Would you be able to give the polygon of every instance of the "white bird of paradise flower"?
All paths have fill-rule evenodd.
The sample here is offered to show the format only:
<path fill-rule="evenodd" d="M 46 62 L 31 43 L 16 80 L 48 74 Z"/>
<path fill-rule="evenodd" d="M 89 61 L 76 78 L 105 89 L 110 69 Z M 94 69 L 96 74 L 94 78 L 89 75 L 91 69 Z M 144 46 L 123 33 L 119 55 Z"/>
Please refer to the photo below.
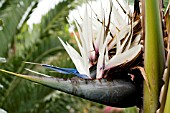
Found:
<path fill-rule="evenodd" d="M 69 44 L 67 42 L 65 43 L 59 38 L 62 44 L 72 60 L 79 74 L 88 76 L 86 77 L 90 79 L 96 78 L 97 79 L 101 79 L 103 76 L 104 71 L 108 70 L 112 68 L 133 60 L 140 52 L 142 47 L 139 43 L 140 37 L 140 35 L 137 35 L 133 41 L 132 43 L 133 29 L 139 22 L 140 21 L 134 21 L 136 22 L 131 21 L 131 25 L 128 25 L 113 5 L 113 4 L 110 0 L 110 10 L 109 19 L 106 26 L 105 17 L 105 13 L 102 7 L 100 8 L 101 10 L 100 18 L 96 17 L 96 19 L 92 18 L 92 15 L 90 18 L 87 9 L 87 5 L 84 15 L 83 22 L 82 26 L 79 25 L 76 20 L 74 21 L 78 30 L 79 35 L 80 37 L 80 41 L 73 30 L 73 32 L 80 51 L 80 54 Z M 133 20 L 129 17 L 131 14 L 129 6 L 124 2 L 123 3 L 125 3 L 122 5 L 125 11 L 127 17 L 131 20 Z M 95 77 L 91 74 L 90 69 L 90 68 L 95 65 L 97 66 L 97 72 Z M 111 50 L 116 44 L 116 54 L 110 58 L 109 54 L 109 50 Z M 97 31 L 94 30 L 94 24 L 97 24 Z M 121 43 L 122 38 L 124 40 L 122 44 Z"/>
<path fill-rule="evenodd" d="M 122 0 L 121 5 L 120 4 L 120 0 L 115 1 L 119 4 L 129 22 L 129 23 L 124 19 L 123 18 L 113 4 L 114 3 L 110 0 L 109 0 L 109 4 L 110 4 L 109 8 L 110 10 L 108 15 L 108 19 L 106 19 L 106 13 L 107 13 L 102 7 L 102 3 L 100 7 L 101 10 L 99 15 L 97 15 L 91 8 L 91 16 L 89 16 L 87 8 L 87 4 L 85 11 L 82 25 L 79 25 L 77 21 L 75 19 L 74 21 L 76 25 L 80 37 L 80 41 L 79 39 L 75 32 L 73 31 L 74 36 L 78 46 L 80 53 L 75 50 L 68 42 L 64 43 L 60 37 L 59 39 L 73 62 L 76 68 L 77 69 L 71 68 L 62 68 L 45 64 L 39 64 L 42 66 L 56 71 L 60 73 L 67 74 L 73 74 L 81 78 L 88 79 L 99 79 L 103 78 L 107 76 L 113 76 L 105 74 L 105 72 L 110 71 L 114 71 L 113 68 L 120 66 L 127 66 L 129 69 L 129 65 L 125 65 L 126 63 L 130 63 L 134 61 L 140 54 L 142 49 L 142 45 L 140 43 L 141 38 L 140 31 L 139 31 L 134 35 L 133 29 L 140 23 L 140 20 L 133 21 L 132 13 L 127 3 L 123 0 Z M 92 16 L 93 12 L 95 15 L 94 19 Z M 34 71 L 30 71 L 36 73 L 38 73 Z M 31 62 L 27 62 L 25 63 L 29 63 Z"/>

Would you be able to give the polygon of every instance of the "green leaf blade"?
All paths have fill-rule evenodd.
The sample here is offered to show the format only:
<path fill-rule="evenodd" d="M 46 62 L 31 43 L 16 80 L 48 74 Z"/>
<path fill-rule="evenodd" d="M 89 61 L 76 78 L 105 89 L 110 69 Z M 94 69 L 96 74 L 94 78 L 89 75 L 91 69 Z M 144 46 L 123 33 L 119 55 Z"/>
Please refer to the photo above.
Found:
<path fill-rule="evenodd" d="M 145 25 L 146 29 L 145 33 L 145 59 L 144 63 L 145 67 L 146 75 L 149 82 L 151 92 L 150 93 L 146 84 L 144 84 L 144 112 L 147 113 L 155 113 L 159 106 L 159 96 L 162 80 L 162 76 L 164 71 L 165 65 L 165 55 L 164 50 L 163 37 L 162 30 L 160 13 L 159 6 L 159 1 L 157 0 L 149 0 L 145 1 Z"/>

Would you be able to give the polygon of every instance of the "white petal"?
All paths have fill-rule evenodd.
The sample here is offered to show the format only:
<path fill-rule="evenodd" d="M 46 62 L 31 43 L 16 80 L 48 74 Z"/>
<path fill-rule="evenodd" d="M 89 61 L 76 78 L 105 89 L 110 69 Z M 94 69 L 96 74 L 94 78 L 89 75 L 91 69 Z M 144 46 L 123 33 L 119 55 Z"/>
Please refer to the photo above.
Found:
<path fill-rule="evenodd" d="M 133 23 L 132 21 L 131 30 L 129 33 L 130 34 L 128 43 L 125 49 L 125 51 L 129 49 L 132 42 L 133 30 L 132 25 L 133 27 Z"/>
<path fill-rule="evenodd" d="M 138 45 L 141 39 L 141 34 L 140 34 L 136 36 L 130 47 L 131 48 L 134 46 Z"/>
<path fill-rule="evenodd" d="M 129 14 L 131 13 L 131 10 L 128 4 L 126 4 L 128 3 L 123 0 L 116 0 L 119 4 L 120 2 L 120 4 L 123 8 L 126 13 Z"/>
<path fill-rule="evenodd" d="M 104 58 L 104 54 L 100 54 L 98 59 L 97 66 L 97 73 L 96 78 L 98 79 L 102 78 L 102 76 L 104 68 L 104 63 L 105 59 Z"/>
<path fill-rule="evenodd" d="M 114 40 L 109 44 L 108 48 L 109 50 L 112 49 L 115 44 L 119 42 L 117 41 L 123 40 L 121 39 L 125 38 L 126 35 L 129 31 L 130 33 L 130 25 L 126 26 L 121 30 L 121 31 L 116 34 L 115 40 Z"/>
<path fill-rule="evenodd" d="M 105 70 L 107 70 L 114 67 L 122 64 L 130 61 L 138 55 L 142 48 L 142 46 L 140 45 L 136 45 L 138 46 L 134 46 L 134 47 L 130 49 L 125 52 L 124 52 L 121 54 L 117 55 L 117 56 L 110 59 L 107 63 L 105 67 Z"/>
<path fill-rule="evenodd" d="M 82 45 L 80 43 L 78 38 L 73 29 L 72 30 L 72 31 L 76 40 L 77 43 L 82 56 L 83 52 L 81 52 L 85 50 L 82 49 Z M 69 20 L 66 18 L 71 28 L 71 26 L 72 26 Z"/>
<path fill-rule="evenodd" d="M 82 45 L 82 57 L 84 62 L 84 66 L 85 64 L 87 67 L 88 62 L 89 64 L 88 57 L 87 51 L 88 53 L 86 46 L 85 40 L 82 33 L 81 29 L 76 20 L 75 23 L 78 30 L 80 38 Z"/>
<path fill-rule="evenodd" d="M 99 29 L 98 27 L 99 31 L 97 35 L 97 37 L 95 41 L 95 48 L 97 51 L 101 51 L 102 45 L 103 47 L 104 39 L 104 25 L 102 25 Z"/>
<path fill-rule="evenodd" d="M 85 40 L 84 38 L 80 27 L 76 20 L 75 19 L 75 23 L 79 34 L 82 45 L 82 47 L 87 54 L 87 50 Z"/>
<path fill-rule="evenodd" d="M 108 53 L 106 52 L 107 48 L 106 50 L 108 42 L 110 41 L 110 37 L 106 37 L 106 39 L 104 43 L 100 52 L 99 51 L 99 56 L 97 64 L 97 74 L 96 78 L 98 79 L 102 78 L 103 72 L 104 72 L 105 62 L 107 59 L 106 60 Z"/>
<path fill-rule="evenodd" d="M 117 41 L 116 46 L 116 54 L 117 56 L 121 48 L 121 43 L 120 40 L 121 42 L 120 38 L 121 39 L 118 34 L 116 37 L 116 43 Z M 119 32 L 119 34 L 120 34 L 120 33 Z"/>
<path fill-rule="evenodd" d="M 133 36 L 133 29 L 131 28 L 131 30 L 126 37 L 122 45 L 121 46 L 118 51 L 116 52 L 116 55 L 121 54 L 123 50 L 125 48 L 125 51 L 128 50 L 131 44 L 132 36 Z M 125 45 L 126 45 L 126 48 Z M 133 24 L 133 23 L 132 23 Z M 126 44 L 127 44 L 127 45 Z"/>
<path fill-rule="evenodd" d="M 127 42 L 128 41 L 131 34 L 131 32 L 129 32 L 124 41 L 120 48 L 116 51 L 116 55 L 121 54 L 124 47 Z"/>
<path fill-rule="evenodd" d="M 128 24 L 126 22 L 119 13 L 117 9 L 116 11 L 116 9 L 113 5 L 112 10 L 112 16 L 111 14 L 112 18 L 112 21 L 116 27 L 120 30 L 125 26 Z"/>
<path fill-rule="evenodd" d="M 72 57 L 72 60 L 76 67 L 76 68 L 80 74 L 84 74 L 90 77 L 89 70 L 89 66 L 84 64 L 83 58 L 82 58 L 74 48 L 67 43 L 67 46 L 69 50 Z"/>
<path fill-rule="evenodd" d="M 82 29 L 82 33 L 81 31 L 82 35 L 82 39 L 83 47 L 86 51 L 86 55 L 87 54 L 89 59 L 92 60 L 96 59 L 95 58 L 95 53 L 93 45 L 93 39 L 92 24 L 92 19 L 89 17 L 87 9 L 87 4 L 85 8 L 85 11 L 83 20 Z M 92 16 L 92 11 L 91 13 L 91 18 Z"/>
<path fill-rule="evenodd" d="M 88 29 L 90 29 L 89 22 L 89 17 L 87 9 L 87 4 L 86 7 L 84 15 L 82 29 L 82 33 L 85 43 L 85 45 L 87 49 L 87 54 L 90 50 L 90 46 L 89 48 L 91 41 L 90 40 L 91 36 L 92 38 L 90 30 Z"/>
<path fill-rule="evenodd" d="M 127 25 L 121 29 L 120 32 L 117 33 L 115 39 L 116 40 L 114 40 L 109 44 L 108 49 L 109 50 L 113 48 L 113 47 L 117 42 L 116 38 L 118 38 L 118 40 L 123 40 L 121 39 L 125 38 L 126 34 L 131 31 L 131 25 Z M 135 21 L 132 26 L 133 26 L 133 29 L 139 22 L 140 21 Z"/>
<path fill-rule="evenodd" d="M 87 67 L 85 67 L 82 57 L 80 56 L 76 50 L 67 43 L 67 46 L 59 37 L 59 39 L 66 50 L 72 60 L 76 67 L 76 68 L 80 74 L 84 74 L 90 77 L 89 70 Z"/>
<path fill-rule="evenodd" d="M 110 26 L 110 31 L 113 37 L 115 36 L 118 31 L 119 30 L 117 30 L 115 25 L 111 23 Z"/>

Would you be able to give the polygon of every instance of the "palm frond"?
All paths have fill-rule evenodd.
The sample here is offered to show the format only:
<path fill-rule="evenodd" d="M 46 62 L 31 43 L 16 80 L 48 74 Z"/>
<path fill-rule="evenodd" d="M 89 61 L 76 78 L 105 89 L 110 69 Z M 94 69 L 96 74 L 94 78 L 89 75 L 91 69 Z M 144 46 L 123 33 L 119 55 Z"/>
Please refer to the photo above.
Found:
<path fill-rule="evenodd" d="M 3 21 L 4 22 L 4 26 L 0 32 L 0 40 L 1 38 L 0 47 L 0 56 L 7 56 L 7 51 L 10 47 L 12 42 L 14 39 L 15 35 L 18 31 L 17 32 L 17 27 L 21 20 L 28 7 L 30 6 L 33 1 L 31 0 L 21 0 L 23 1 L 18 0 L 14 0 L 10 1 L 9 0 L 4 4 L 8 4 L 4 6 L 3 10 L 0 11 L 0 17 Z"/>

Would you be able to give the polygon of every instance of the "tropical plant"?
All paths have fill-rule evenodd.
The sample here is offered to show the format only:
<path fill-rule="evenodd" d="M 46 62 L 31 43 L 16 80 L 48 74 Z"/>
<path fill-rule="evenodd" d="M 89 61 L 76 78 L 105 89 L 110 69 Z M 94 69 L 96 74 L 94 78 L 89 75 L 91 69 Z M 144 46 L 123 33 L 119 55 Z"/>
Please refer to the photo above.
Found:
<path fill-rule="evenodd" d="M 135 11 L 133 17 L 126 3 L 120 4 L 119 0 L 115 0 L 128 18 L 128 23 L 124 22 L 120 15 L 114 7 L 111 1 L 110 2 L 108 18 L 105 17 L 106 15 L 102 9 L 100 15 L 94 19 L 90 16 L 88 18 L 87 10 L 83 19 L 83 23 L 81 26 L 75 21 L 80 37 L 80 41 L 75 34 L 75 36 L 78 46 L 80 54 L 71 46 L 60 39 L 61 42 L 75 65 L 76 69 L 72 68 L 62 68 L 50 65 L 33 63 L 45 67 L 64 74 L 72 74 L 82 78 L 73 78 L 65 80 L 52 76 L 28 69 L 26 70 L 40 75 L 41 76 L 33 75 L 19 74 L 1 69 L 1 71 L 11 74 L 36 82 L 77 96 L 108 105 L 119 107 L 127 107 L 136 105 L 145 113 L 155 113 L 160 108 L 159 113 L 168 112 L 169 98 L 168 100 L 169 91 L 168 87 L 169 81 L 169 48 L 168 37 L 164 47 L 162 30 L 163 31 L 162 25 L 163 16 L 160 11 L 159 1 L 149 0 L 151 1 L 142 1 L 143 15 L 142 13 L 143 24 L 142 29 L 144 34 L 142 38 L 144 42 L 145 51 L 144 52 L 144 69 L 142 63 L 142 47 L 140 34 L 141 28 L 139 22 L 140 24 L 138 1 L 135 1 Z M 166 49 L 167 53 L 167 68 L 165 72 L 165 79 L 164 90 L 162 90 L 161 108 L 159 105 L 159 98 L 162 85 L 162 79 L 165 68 L 165 46 L 168 45 Z M 168 5 L 165 18 L 167 29 L 167 35 L 169 38 L 169 22 L 170 12 L 169 14 L 170 5 Z M 143 109 L 141 101 L 142 94 L 141 87 L 143 81 L 142 76 L 144 79 L 144 92 Z M 97 25 L 97 29 L 95 32 L 95 25 Z"/>
<path fill-rule="evenodd" d="M 103 34 L 98 33 L 98 37 L 95 42 L 101 44 L 99 47 L 98 44 L 96 44 L 95 50 L 96 52 L 95 54 L 97 55 L 95 59 L 93 59 L 93 61 L 94 65 L 91 67 L 92 71 L 94 70 L 94 75 L 95 73 L 95 60 L 97 61 L 99 55 L 100 54 L 105 54 L 105 50 L 107 42 L 105 40 L 105 45 L 100 39 L 102 35 L 102 34 L 107 36 L 106 34 L 105 34 L 107 32 L 113 35 L 114 37 L 110 36 L 112 35 L 108 35 L 108 37 L 106 38 L 111 38 L 109 39 L 116 37 L 115 39 L 118 37 L 122 37 L 121 38 L 117 43 L 120 43 L 120 41 L 124 41 L 124 43 L 118 49 L 116 54 L 114 53 L 115 49 L 114 48 L 116 47 L 115 40 L 113 40 L 111 41 L 111 45 L 114 47 L 110 47 L 111 54 L 110 52 L 108 53 L 112 55 L 110 56 L 116 56 L 118 55 L 123 58 L 120 59 L 126 58 L 125 57 L 127 53 L 128 52 L 125 52 L 130 50 L 131 54 L 133 49 L 133 45 L 134 46 L 140 42 L 134 40 L 141 37 L 136 35 L 132 38 L 133 35 L 131 35 L 137 31 L 134 31 L 133 33 L 133 28 L 141 21 L 137 21 L 133 23 L 132 16 L 129 11 L 129 9 L 125 3 L 127 10 L 126 8 L 126 13 L 128 14 L 130 23 L 122 22 L 120 26 L 118 23 L 121 22 L 117 19 L 114 20 L 115 25 L 116 23 L 116 27 L 112 24 L 110 25 L 109 20 L 107 27 L 106 32 L 105 31 L 105 23 L 104 18 L 106 17 L 99 18 L 99 21 L 96 21 L 97 24 L 101 26 L 101 33 Z M 136 88 L 132 85 L 130 81 L 124 81 L 117 79 L 119 80 L 115 80 L 115 83 L 118 83 L 118 86 L 114 87 L 115 86 L 111 87 L 114 91 L 115 87 L 120 94 L 119 96 L 118 94 L 118 99 L 119 97 L 121 101 L 121 102 L 115 98 L 114 97 L 112 101 L 105 102 L 105 104 L 111 105 L 112 104 L 116 106 L 123 107 L 131 106 L 136 104 L 137 99 L 132 97 L 136 96 L 134 95 L 125 96 L 127 92 L 129 92 L 133 94 L 135 94 L 131 92 L 134 92 Z M 140 55 L 141 47 L 139 46 L 137 46 L 137 48 L 136 54 L 131 57 L 129 54 L 129 57 L 126 59 L 131 61 L 127 63 L 130 63 L 127 65 L 123 65 L 122 62 L 123 61 L 117 62 L 118 63 L 114 66 L 118 66 L 115 68 L 119 68 L 120 63 L 122 68 L 124 66 L 126 67 L 131 66 L 131 64 L 136 57 L 136 56 Z M 116 16 L 121 17 L 120 15 L 114 7 L 112 6 L 112 2 L 110 8 L 112 11 L 112 7 L 114 8 L 113 10 L 116 15 Z M 110 94 L 109 95 L 105 95 L 104 93 L 105 97 L 104 95 L 99 102 L 106 100 Z M 126 103 L 126 101 L 131 100 L 131 99 L 135 100 L 134 103 Z M 103 95 L 104 91 L 103 93 L 103 89 L 102 89 L 100 90 L 99 90 L 98 94 Z M 109 25 L 116 30 L 111 33 L 110 29 Z M 95 101 L 98 100 L 98 96 L 96 96 L 95 99 L 93 98 L 90 99 Z M 108 71 L 110 74 L 115 71 L 109 71 L 111 67 L 108 67 Z M 122 74 L 127 74 L 127 71 L 129 71 L 129 67 L 128 69 L 124 68 L 127 70 Z M 89 86 L 91 87 L 92 84 L 90 83 L 87 85 L 86 84 L 85 88 Z M 107 59 L 103 59 L 103 57 L 99 57 L 103 62 Z M 102 82 L 102 83 L 106 85 L 107 88 L 109 84 Z M 118 90 L 122 88 L 123 88 L 124 92 L 121 94 L 122 90 Z M 110 17 L 115 15 L 111 15 L 111 13 L 110 12 L 108 20 Z M 35 60 L 40 58 L 38 58 L 34 59 L 33 57 L 34 60 L 34 62 L 38 62 L 38 59 L 37 61 Z M 98 65 L 102 67 L 102 62 Z M 91 92 L 95 92 L 93 88 L 92 88 Z M 136 44 L 134 43 L 131 43 L 132 42 L 131 39 L 134 42 L 136 41 Z M 101 74 L 103 73 L 101 73 L 99 78 L 103 77 Z M 116 93 L 113 93 L 113 96 L 116 96 Z M 70 82 L 68 85 L 68 89 L 70 86 Z M 122 36 L 121 35 L 121 33 L 125 33 Z M 125 45 L 127 41 L 129 44 Z M 49 66 L 47 65 L 43 65 L 47 67 Z M 107 54 L 104 56 L 108 57 Z M 114 58 L 112 61 L 113 62 L 114 61 L 115 62 Z M 105 39 L 106 37 L 104 36 L 103 38 Z M 99 70 L 100 67 L 97 66 Z M 15 79 L 15 84 L 17 83 Z M 77 26 L 79 26 L 78 24 L 77 22 Z M 26 60 L 27 62 L 27 58 L 26 56 Z M 33 60 L 29 59 L 29 60 L 33 61 Z M 113 78 L 111 77 L 109 76 L 109 78 Z M 92 95 L 93 97 L 96 95 Z M 83 57 L 87 60 L 86 58 L 88 58 Z M 66 72 L 63 73 L 67 74 Z M 74 89 L 73 92 L 71 93 L 74 93 Z M 86 25 L 86 23 L 83 24 Z M 121 31 L 121 32 L 118 31 L 122 30 Z M 139 34 L 139 33 L 135 33 L 137 34 Z M 140 97 L 139 95 L 138 99 Z M 124 54 L 121 53 L 123 52 Z M 23 55 L 25 54 L 20 54 Z M 115 57 L 118 58 L 120 57 Z M 73 82 L 75 81 L 74 79 Z M 66 83 L 65 86 L 67 85 Z M 112 97 L 112 92 L 111 95 Z M 120 98 L 125 98 L 123 99 Z"/>

